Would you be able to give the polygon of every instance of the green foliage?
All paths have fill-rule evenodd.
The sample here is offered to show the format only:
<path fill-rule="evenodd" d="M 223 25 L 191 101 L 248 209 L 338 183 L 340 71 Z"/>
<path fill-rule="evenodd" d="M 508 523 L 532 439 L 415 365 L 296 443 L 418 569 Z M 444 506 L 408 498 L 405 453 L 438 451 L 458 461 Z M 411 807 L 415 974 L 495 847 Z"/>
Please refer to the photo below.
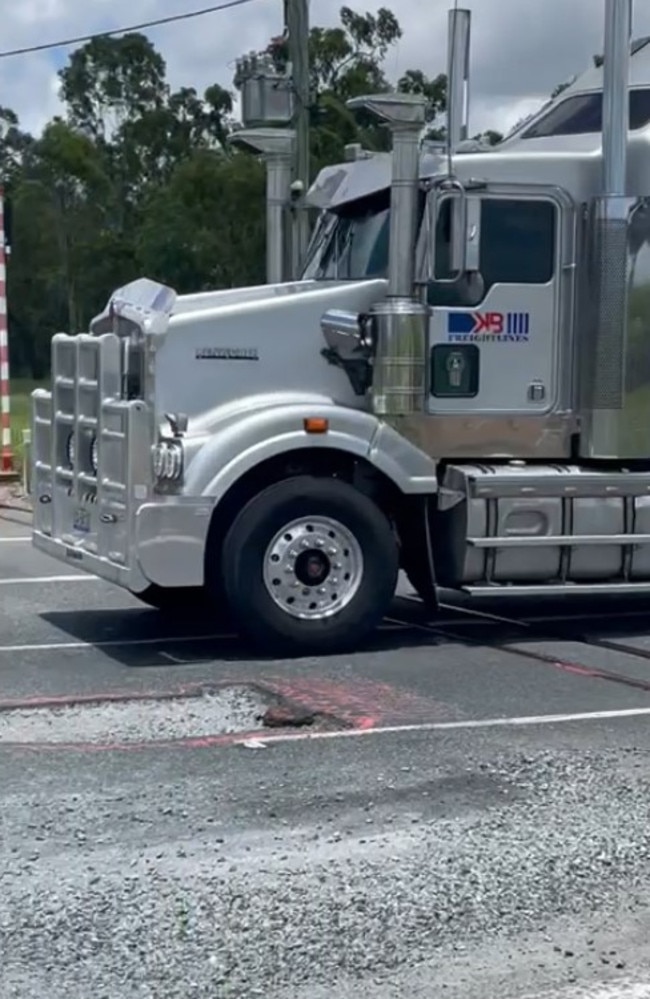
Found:
<path fill-rule="evenodd" d="M 135 33 L 94 39 L 73 52 L 59 75 L 64 112 L 37 137 L 25 133 L 12 110 L 0 106 L 0 168 L 13 215 L 8 287 L 12 373 L 38 379 L 48 375 L 50 338 L 58 330 L 77 332 L 103 307 L 112 289 L 142 274 L 173 285 L 180 293 L 263 282 L 265 265 L 264 167 L 251 156 L 234 150 L 226 141 L 235 126 L 232 94 L 215 83 L 202 94 L 189 86 L 174 92 L 167 81 L 165 60 L 143 34 Z M 391 90 L 424 94 L 428 100 L 427 120 L 430 136 L 442 136 L 438 121 L 446 102 L 446 76 L 429 77 L 413 68 L 391 83 L 385 71 L 385 58 L 403 34 L 396 15 L 384 6 L 374 13 L 359 13 L 344 5 L 337 28 L 313 27 L 310 40 L 312 132 L 312 173 L 342 158 L 345 144 L 357 141 L 374 150 L 388 149 L 388 133 L 371 118 L 351 114 L 345 103 L 350 97 Z M 269 48 L 278 64 L 287 60 L 286 41 L 276 40 Z M 487 142 L 499 141 L 497 133 L 486 133 Z"/>
<path fill-rule="evenodd" d="M 164 187 L 153 188 L 143 210 L 143 220 L 138 235 L 136 254 L 145 273 L 160 275 L 180 293 L 195 292 L 221 287 L 234 287 L 264 281 L 265 264 L 264 203 L 264 171 L 262 165 L 245 153 L 235 153 L 231 158 L 210 150 L 199 150 L 177 167 Z"/>

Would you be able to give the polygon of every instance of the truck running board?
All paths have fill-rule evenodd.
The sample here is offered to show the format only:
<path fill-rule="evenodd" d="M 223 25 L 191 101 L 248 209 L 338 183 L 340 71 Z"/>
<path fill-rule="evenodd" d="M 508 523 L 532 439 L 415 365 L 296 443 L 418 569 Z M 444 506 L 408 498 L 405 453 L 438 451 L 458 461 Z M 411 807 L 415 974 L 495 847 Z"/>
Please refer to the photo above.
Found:
<path fill-rule="evenodd" d="M 462 586 L 459 591 L 473 597 L 506 599 L 511 597 L 528 596 L 542 597 L 547 596 L 595 596 L 599 594 L 613 596 L 618 595 L 650 594 L 650 580 L 636 583 L 611 581 L 606 583 L 580 583 L 534 584 L 529 585 L 521 584 L 498 584 L 475 586 Z"/>

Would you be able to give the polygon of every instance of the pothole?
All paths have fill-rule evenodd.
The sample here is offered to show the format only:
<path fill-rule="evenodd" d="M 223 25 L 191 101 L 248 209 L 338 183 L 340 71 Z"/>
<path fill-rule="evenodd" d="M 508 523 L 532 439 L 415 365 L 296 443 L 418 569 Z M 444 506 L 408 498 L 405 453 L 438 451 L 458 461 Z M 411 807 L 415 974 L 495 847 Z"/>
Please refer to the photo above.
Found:
<path fill-rule="evenodd" d="M 46 744 L 77 743 L 108 744 L 176 740 L 254 731 L 262 729 L 264 713 L 278 701 L 251 687 L 232 686 L 194 696 L 90 702 L 83 704 L 12 709 L 0 712 L 0 743 L 42 743 Z"/>

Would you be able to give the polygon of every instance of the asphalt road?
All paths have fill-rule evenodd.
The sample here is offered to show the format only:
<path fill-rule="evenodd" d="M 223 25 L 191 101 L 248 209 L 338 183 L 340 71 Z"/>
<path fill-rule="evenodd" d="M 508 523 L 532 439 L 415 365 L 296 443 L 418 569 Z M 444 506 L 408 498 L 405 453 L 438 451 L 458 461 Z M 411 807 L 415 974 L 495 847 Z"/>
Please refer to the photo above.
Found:
<path fill-rule="evenodd" d="M 398 997 L 613 999 L 650 997 L 650 834 L 647 823 L 650 692 L 650 645 L 644 605 L 610 600 L 597 606 L 539 606 L 481 606 L 482 618 L 456 605 L 431 626 L 414 600 L 400 599 L 373 646 L 353 656 L 285 662 L 246 659 L 236 639 L 218 622 L 172 621 L 97 580 L 80 576 L 30 549 L 26 516 L 0 512 L 0 997 L 24 999 L 179 999 L 262 996 L 272 999 L 392 999 Z"/>

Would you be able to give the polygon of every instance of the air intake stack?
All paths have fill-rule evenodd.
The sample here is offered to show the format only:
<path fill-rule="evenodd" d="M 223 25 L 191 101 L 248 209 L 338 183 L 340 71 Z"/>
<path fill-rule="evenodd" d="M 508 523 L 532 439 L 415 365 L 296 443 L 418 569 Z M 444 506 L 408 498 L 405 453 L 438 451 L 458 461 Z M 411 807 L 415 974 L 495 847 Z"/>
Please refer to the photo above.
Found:
<path fill-rule="evenodd" d="M 372 392 L 373 412 L 388 419 L 422 412 L 425 404 L 427 327 L 428 310 L 415 296 L 415 248 L 417 227 L 420 163 L 420 140 L 425 120 L 426 99 L 418 95 L 402 94 L 383 94 L 352 99 L 348 103 L 349 108 L 371 112 L 390 129 L 392 137 L 392 170 L 390 212 L 388 292 L 387 300 L 374 306 L 370 317 L 374 346 Z"/>

